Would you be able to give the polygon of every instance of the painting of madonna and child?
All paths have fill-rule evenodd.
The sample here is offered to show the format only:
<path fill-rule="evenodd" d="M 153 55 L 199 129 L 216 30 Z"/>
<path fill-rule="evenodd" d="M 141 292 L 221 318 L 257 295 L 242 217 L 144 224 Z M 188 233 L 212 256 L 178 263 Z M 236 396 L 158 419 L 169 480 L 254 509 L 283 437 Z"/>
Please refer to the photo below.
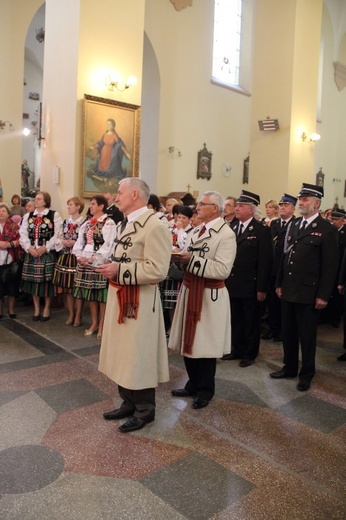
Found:
<path fill-rule="evenodd" d="M 138 176 L 139 158 L 140 106 L 128 104 L 87 95 L 84 95 L 84 119 L 82 189 L 82 196 L 89 197 L 105 191 L 116 192 L 120 180 L 126 177 Z"/>

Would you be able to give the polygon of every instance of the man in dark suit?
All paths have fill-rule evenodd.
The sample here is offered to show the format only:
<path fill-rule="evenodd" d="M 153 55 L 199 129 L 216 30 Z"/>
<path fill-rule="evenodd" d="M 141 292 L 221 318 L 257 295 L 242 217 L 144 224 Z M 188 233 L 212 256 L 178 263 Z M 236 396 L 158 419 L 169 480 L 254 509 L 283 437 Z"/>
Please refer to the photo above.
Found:
<path fill-rule="evenodd" d="M 304 183 L 299 194 L 298 211 L 302 217 L 295 220 L 287 231 L 284 253 L 277 278 L 277 293 L 282 302 L 282 331 L 284 351 L 284 365 L 282 369 L 270 374 L 271 377 L 276 379 L 296 377 L 298 372 L 299 342 L 302 350 L 302 364 L 299 375 L 298 391 L 304 391 L 308 390 L 315 373 L 315 358 L 318 315 L 318 311 L 326 307 L 336 279 L 338 267 L 338 236 L 337 229 L 331 223 L 320 216 L 318 212 L 323 194 L 323 187 Z"/>
<path fill-rule="evenodd" d="M 264 223 L 257 221 L 254 217 L 254 212 L 260 201 L 260 197 L 253 193 L 243 190 L 236 204 L 236 215 L 238 222 L 230 225 L 237 237 L 237 252 L 232 271 L 226 282 L 230 297 L 231 308 L 232 352 L 221 359 L 226 360 L 240 359 L 239 367 L 247 367 L 252 365 L 259 352 L 261 316 L 261 303 L 265 300 L 272 268 L 273 256 L 273 250 L 270 229 Z"/>
<path fill-rule="evenodd" d="M 222 217 L 224 218 L 225 222 L 229 224 L 230 227 L 232 223 L 238 222 L 238 220 L 235 215 L 236 201 L 237 201 L 236 197 L 231 196 L 227 196 L 225 200 L 223 210 Z"/>
<path fill-rule="evenodd" d="M 276 292 L 276 286 L 275 286 L 277 274 L 279 269 L 280 263 L 284 248 L 284 242 L 289 223 L 293 221 L 294 219 L 295 206 L 297 202 L 297 198 L 288 194 L 284 194 L 279 203 L 279 210 L 280 218 L 272 220 L 270 224 L 270 229 L 272 237 L 274 249 L 274 263 L 267 296 L 269 331 L 262 336 L 262 339 L 271 339 L 275 342 L 279 342 L 282 340 L 281 329 L 281 304 Z"/>
<path fill-rule="evenodd" d="M 344 297 L 338 292 L 337 281 L 334 285 L 331 298 L 326 308 L 321 312 L 321 316 L 319 318 L 319 323 L 330 323 L 333 327 L 338 328 L 340 323 L 341 317 L 343 313 Z M 339 275 L 343 259 L 343 257 L 346 245 L 346 227 L 344 223 L 346 215 L 345 210 L 337 208 L 332 210 L 330 219 L 337 229 L 338 231 L 339 255 L 338 275 Z"/>
<path fill-rule="evenodd" d="M 106 210 L 107 216 L 108 214 L 116 224 L 122 221 L 124 217 L 122 212 L 119 210 L 115 204 L 115 199 L 114 195 L 109 192 L 104 192 L 103 195 L 106 199 L 108 203 L 108 206 Z"/>
<path fill-rule="evenodd" d="M 346 250 L 343 255 L 343 259 L 338 277 L 338 289 L 340 296 L 344 298 L 343 317 L 343 346 L 344 352 L 336 358 L 338 359 L 336 360 L 346 362 L 346 293 L 345 289 L 346 281 Z"/>

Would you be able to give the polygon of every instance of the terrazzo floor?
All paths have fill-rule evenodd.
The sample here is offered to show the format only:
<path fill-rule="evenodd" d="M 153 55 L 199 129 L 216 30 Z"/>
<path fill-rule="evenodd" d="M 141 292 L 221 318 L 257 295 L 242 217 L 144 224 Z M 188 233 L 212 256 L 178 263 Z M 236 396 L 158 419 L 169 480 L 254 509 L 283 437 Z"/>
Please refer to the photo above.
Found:
<path fill-rule="evenodd" d="M 217 395 L 208 407 L 200 410 L 191 409 L 191 399 L 172 398 L 171 388 L 184 386 L 186 378 L 181 357 L 170 353 L 170 382 L 158 387 L 156 420 L 141 430 L 130 434 L 123 434 L 118 431 L 119 422 L 103 420 L 102 413 L 119 404 L 115 384 L 97 371 L 99 344 L 96 336 L 83 337 L 83 328 L 65 327 L 66 314 L 63 308 L 54 309 L 51 320 L 44 323 L 31 321 L 32 308 L 24 305 L 17 308 L 17 320 L 11 320 L 4 315 L 0 323 L 0 520 L 234 520 L 321 520 L 346 519 L 345 483 L 346 479 L 346 412 L 345 387 L 346 363 L 336 362 L 336 356 L 342 353 L 342 328 L 335 329 L 327 325 L 319 325 L 317 356 L 317 373 L 310 390 L 305 393 L 297 392 L 295 380 L 274 380 L 269 377 L 270 372 L 281 367 L 282 345 L 262 340 L 260 355 L 255 364 L 241 369 L 236 361 L 217 362 Z"/>

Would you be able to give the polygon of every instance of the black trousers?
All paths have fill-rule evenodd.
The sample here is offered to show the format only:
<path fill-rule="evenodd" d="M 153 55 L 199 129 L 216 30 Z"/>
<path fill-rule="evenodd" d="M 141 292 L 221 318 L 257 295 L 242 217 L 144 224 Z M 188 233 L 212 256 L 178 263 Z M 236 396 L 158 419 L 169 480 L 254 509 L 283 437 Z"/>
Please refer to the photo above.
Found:
<path fill-rule="evenodd" d="M 269 286 L 267 294 L 267 303 L 269 316 L 268 317 L 268 321 L 270 330 L 275 336 L 281 336 L 281 305 L 280 298 L 277 296 L 276 291 L 275 283 L 276 279 L 272 277 Z"/>
<path fill-rule="evenodd" d="M 346 349 L 346 291 L 344 294 L 344 299 L 343 316 L 343 330 L 344 334 L 343 341 L 343 348 Z"/>
<path fill-rule="evenodd" d="M 121 410 L 128 412 L 132 412 L 135 417 L 139 419 L 147 419 L 155 417 L 155 388 L 151 388 L 139 390 L 130 390 L 120 386 L 118 386 L 119 394 L 123 401 L 120 407 Z"/>
<path fill-rule="evenodd" d="M 284 351 L 284 363 L 286 372 L 293 376 L 297 375 L 299 364 L 299 343 L 301 347 L 302 357 L 302 365 L 299 374 L 299 378 L 310 381 L 313 377 L 315 373 L 315 360 L 317 329 L 318 317 L 319 311 L 316 310 L 314 304 L 307 304 L 293 303 L 282 299 L 281 303 L 282 309 L 282 335 Z"/>
<path fill-rule="evenodd" d="M 185 388 L 189 393 L 194 394 L 203 399 L 207 400 L 211 400 L 214 395 L 215 391 L 216 358 L 190 358 L 184 356 L 184 360 L 186 369 L 189 379 L 185 386 Z"/>
<path fill-rule="evenodd" d="M 260 341 L 261 313 L 261 302 L 258 301 L 256 297 L 252 298 L 231 298 L 230 300 L 231 306 L 232 347 L 232 352 L 240 357 L 244 359 L 254 360 L 258 356 Z"/>

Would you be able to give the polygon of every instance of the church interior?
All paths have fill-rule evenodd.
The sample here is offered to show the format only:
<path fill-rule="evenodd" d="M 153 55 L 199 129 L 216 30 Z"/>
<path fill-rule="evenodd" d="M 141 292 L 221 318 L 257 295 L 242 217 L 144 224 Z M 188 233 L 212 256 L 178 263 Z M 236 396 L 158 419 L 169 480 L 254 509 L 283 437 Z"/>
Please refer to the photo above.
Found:
<path fill-rule="evenodd" d="M 346 208 L 346 5 L 344 0 L 242 0 L 240 80 L 238 85 L 224 85 L 212 76 L 214 19 L 214 0 L 0 0 L 0 61 L 3 72 L 0 81 L 0 177 L 1 199 L 8 203 L 16 192 L 29 199 L 40 189 L 51 193 L 53 208 L 66 218 L 66 200 L 79 195 L 87 202 L 95 193 L 117 190 L 118 177 L 93 170 L 92 144 L 98 141 L 108 119 L 112 118 L 128 152 L 121 166 L 126 176 L 140 176 L 161 199 L 189 195 L 195 200 L 209 189 L 237 197 L 244 188 L 260 195 L 263 216 L 265 200 L 280 198 L 284 192 L 296 196 L 303 182 L 324 185 L 322 208 Z M 323 323 L 318 330 L 316 379 L 310 391 L 302 396 L 291 381 L 274 381 L 268 375 L 282 365 L 282 344 L 263 340 L 257 363 L 244 371 L 231 361 L 217 361 L 216 399 L 205 410 L 193 410 L 189 399 L 172 399 L 171 389 L 185 384 L 182 357 L 170 352 L 170 381 L 157 388 L 157 420 L 142 430 L 125 436 L 101 415 L 116 403 L 116 385 L 97 370 L 100 343 L 95 336 L 83 337 L 80 329 L 65 328 L 66 310 L 57 303 L 51 321 L 32 323 L 32 308 L 19 301 L 16 321 L 4 315 L 0 321 L 0 517 L 4 520 L 93 519 L 248 520 L 279 519 L 340 520 L 346 518 L 345 483 L 345 450 L 346 432 L 345 367 L 335 359 L 342 352 L 343 330 Z M 23 164 L 27 165 L 27 180 L 23 181 Z"/>

